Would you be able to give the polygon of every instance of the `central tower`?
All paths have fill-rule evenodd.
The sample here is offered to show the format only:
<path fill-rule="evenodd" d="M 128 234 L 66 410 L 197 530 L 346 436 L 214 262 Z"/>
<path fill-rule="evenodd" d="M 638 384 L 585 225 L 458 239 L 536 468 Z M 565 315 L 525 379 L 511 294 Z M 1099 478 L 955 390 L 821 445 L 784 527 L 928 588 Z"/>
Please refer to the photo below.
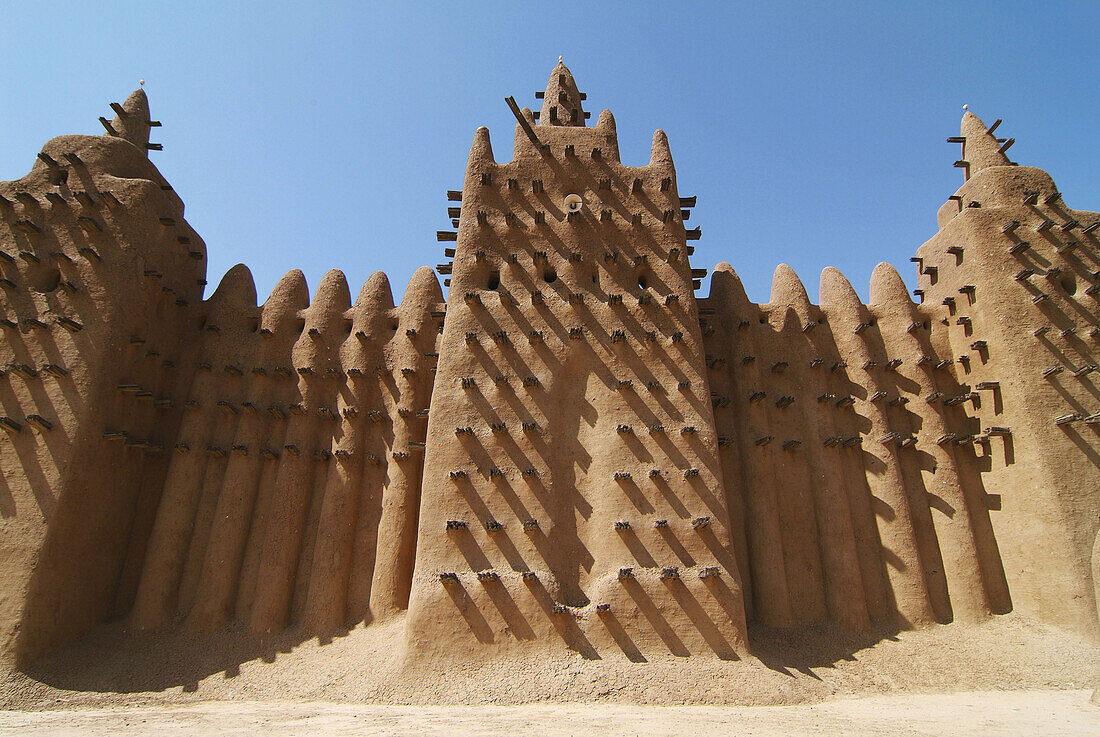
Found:
<path fill-rule="evenodd" d="M 440 233 L 441 240 L 454 240 L 451 287 L 429 422 L 417 551 L 408 631 L 413 653 L 425 654 L 447 646 L 449 655 L 521 648 L 525 641 L 570 648 L 587 657 L 641 657 L 639 652 L 735 658 L 746 650 L 743 602 L 722 481 L 684 218 L 667 137 L 657 130 L 648 166 L 630 168 L 620 162 L 614 117 L 606 109 L 592 128 L 571 72 L 559 61 L 546 86 L 540 115 L 509 102 L 517 116 L 513 158 L 505 164 L 494 160 L 487 129 L 478 128 L 470 154 L 454 233 Z"/>

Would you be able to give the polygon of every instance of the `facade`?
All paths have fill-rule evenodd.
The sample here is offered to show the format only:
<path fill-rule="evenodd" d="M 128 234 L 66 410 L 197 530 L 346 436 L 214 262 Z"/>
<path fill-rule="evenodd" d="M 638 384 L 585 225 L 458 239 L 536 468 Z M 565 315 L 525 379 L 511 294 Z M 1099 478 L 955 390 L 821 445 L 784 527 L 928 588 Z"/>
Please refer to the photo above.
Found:
<path fill-rule="evenodd" d="M 27 177 L 0 185 L 0 268 L 3 272 L 1 425 L 0 654 L 19 666 L 106 621 L 122 618 L 134 631 L 184 626 L 208 632 L 237 622 L 260 634 L 296 630 L 303 638 L 401 617 L 410 656 L 459 659 L 528 652 L 636 659 L 641 651 L 737 660 L 751 654 L 748 623 L 787 628 L 828 625 L 859 633 L 983 619 L 1013 611 L 1096 640 L 1100 507 L 1100 392 L 1095 383 L 1100 321 L 1100 214 L 1069 209 L 1047 173 L 1009 161 L 1007 141 L 968 112 L 959 137 L 965 182 L 939 211 L 939 232 L 916 251 L 920 280 L 916 304 L 892 266 L 876 267 L 867 306 L 835 269 L 823 272 L 818 306 L 789 267 L 778 267 L 769 304 L 751 304 L 729 264 L 715 267 L 709 296 L 698 296 L 688 220 L 695 198 L 680 196 L 667 138 L 657 130 L 649 165 L 629 168 L 619 161 L 615 119 L 605 110 L 591 126 L 574 78 L 559 62 L 542 93 L 542 111 L 518 110 L 512 160 L 496 162 L 486 128 L 476 131 L 462 191 L 451 193 L 455 231 L 443 231 L 449 301 L 431 269 L 421 267 L 396 306 L 385 274 L 373 274 L 354 301 L 342 273 L 331 270 L 311 297 L 301 272 L 289 272 L 260 306 L 247 267 L 235 266 L 205 301 L 205 245 L 183 218 L 183 204 L 149 160 L 151 119 L 143 91 L 132 94 L 100 136 L 64 136 L 47 142 Z"/>

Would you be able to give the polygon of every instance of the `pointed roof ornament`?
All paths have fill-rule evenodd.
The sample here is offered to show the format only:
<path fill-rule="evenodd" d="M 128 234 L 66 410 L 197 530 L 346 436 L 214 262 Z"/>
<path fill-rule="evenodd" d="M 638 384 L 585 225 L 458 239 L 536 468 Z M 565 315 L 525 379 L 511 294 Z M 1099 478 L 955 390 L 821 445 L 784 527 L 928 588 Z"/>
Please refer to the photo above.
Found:
<path fill-rule="evenodd" d="M 148 100 L 143 88 L 139 87 L 122 104 L 110 103 L 116 114 L 113 120 L 108 124 L 104 118 L 100 119 L 107 131 L 106 135 L 124 139 L 146 153 L 150 150 L 160 150 L 160 144 L 149 144 L 150 128 L 160 126 L 159 122 L 151 121 Z M 143 86 L 145 80 L 139 80 Z"/>
<path fill-rule="evenodd" d="M 407 285 L 401 304 L 402 308 L 423 311 L 435 309 L 431 306 L 443 300 L 443 294 L 434 270 L 427 266 L 421 266 L 415 271 Z"/>
<path fill-rule="evenodd" d="M 652 138 L 650 166 L 658 166 L 660 165 L 671 166 L 673 161 L 666 133 L 661 129 L 656 129 Z"/>
<path fill-rule="evenodd" d="M 583 128 L 586 115 L 581 104 L 584 97 L 579 91 L 572 74 L 559 56 L 559 62 L 552 72 L 543 93 L 543 105 L 539 118 L 539 125 L 577 126 Z"/>
<path fill-rule="evenodd" d="M 909 309 L 913 304 L 906 285 L 897 271 L 891 264 L 883 262 L 875 266 L 870 281 L 870 300 L 868 304 L 888 307 L 900 314 L 907 315 Z"/>
<path fill-rule="evenodd" d="M 963 153 L 963 160 L 968 163 L 968 176 L 972 177 L 984 168 L 1010 165 L 1010 161 L 1004 152 L 1012 143 L 998 140 L 992 132 L 979 117 L 970 112 L 968 106 L 964 106 L 965 111 L 960 128 L 961 136 L 964 140 Z"/>
<path fill-rule="evenodd" d="M 487 127 L 481 126 L 475 132 L 474 138 L 468 158 L 469 161 L 478 161 L 495 162 L 492 149 L 489 131 Z"/>
<path fill-rule="evenodd" d="M 750 302 L 739 277 L 728 262 L 720 262 L 713 268 L 709 295 L 711 299 L 740 308 L 749 306 Z"/>
<path fill-rule="evenodd" d="M 393 310 L 394 305 L 391 288 L 388 278 L 384 272 L 376 271 L 371 275 L 363 286 L 353 307 L 357 315 L 361 315 L 365 320 L 369 320 L 389 310 Z"/>

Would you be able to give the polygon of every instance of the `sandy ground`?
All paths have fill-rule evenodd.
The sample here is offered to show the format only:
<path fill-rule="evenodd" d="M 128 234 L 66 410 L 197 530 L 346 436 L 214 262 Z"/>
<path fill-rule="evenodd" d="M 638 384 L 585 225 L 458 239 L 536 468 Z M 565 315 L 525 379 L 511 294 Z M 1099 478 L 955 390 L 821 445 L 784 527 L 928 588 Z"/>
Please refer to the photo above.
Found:
<path fill-rule="evenodd" d="M 147 706 L 27 712 L 0 712 L 0 735 L 101 735 L 117 737 L 132 735 L 225 735 L 264 734 L 272 737 L 324 735 L 539 735 L 545 737 L 572 735 L 689 735 L 699 737 L 736 734 L 829 737 L 837 735 L 884 736 L 986 737 L 1034 735 L 1086 737 L 1100 734 L 1100 707 L 1089 705 L 1090 690 L 1049 692 L 974 692 L 944 695 L 894 695 L 832 701 L 813 705 L 777 707 L 644 707 L 615 704 L 539 704 L 523 706 L 373 706 L 310 702 L 201 702 L 177 706 Z"/>
<path fill-rule="evenodd" d="M 1100 706 L 1088 702 L 1100 674 L 1100 649 L 1066 633 L 1015 615 L 979 623 L 929 627 L 918 631 L 886 631 L 854 636 L 828 629 L 749 630 L 754 657 L 728 662 L 703 653 L 685 658 L 648 650 L 640 662 L 609 650 L 592 659 L 546 647 L 454 653 L 442 663 L 410 658 L 403 652 L 404 632 L 401 620 L 356 629 L 329 639 L 259 638 L 232 629 L 202 636 L 182 628 L 139 636 L 109 625 L 21 672 L 0 672 L 0 735 L 318 735 L 645 735 L 895 736 L 1100 735 Z"/>
<path fill-rule="evenodd" d="M 1067 633 L 1010 615 L 975 625 L 934 626 L 917 631 L 871 633 L 854 637 L 831 629 L 749 630 L 754 657 L 728 662 L 703 653 L 686 658 L 647 650 L 641 663 L 609 650 L 592 659 L 545 645 L 451 653 L 440 661 L 406 657 L 401 646 L 406 638 L 401 620 L 359 628 L 332 639 L 259 639 L 231 630 L 200 636 L 181 628 L 138 637 L 118 627 L 106 627 L 20 673 L 0 673 L 0 709 L 113 708 L 123 705 L 171 707 L 208 701 L 257 702 L 316 702 L 380 705 L 403 704 L 493 706 L 579 702 L 659 706 L 791 706 L 886 695 L 1004 691 L 1059 692 L 1095 687 L 1100 650 Z"/>

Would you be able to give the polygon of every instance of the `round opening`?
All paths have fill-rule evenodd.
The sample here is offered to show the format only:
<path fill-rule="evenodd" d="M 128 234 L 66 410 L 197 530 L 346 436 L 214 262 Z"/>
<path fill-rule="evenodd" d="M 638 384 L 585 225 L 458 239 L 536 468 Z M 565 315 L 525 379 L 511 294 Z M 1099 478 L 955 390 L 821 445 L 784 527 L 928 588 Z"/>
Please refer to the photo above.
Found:
<path fill-rule="evenodd" d="M 579 212 L 583 206 L 583 200 L 579 194 L 570 194 L 565 197 L 564 205 L 567 212 Z"/>
<path fill-rule="evenodd" d="M 496 290 L 500 285 L 500 278 L 499 273 L 494 272 L 489 275 L 487 282 L 487 290 Z"/>
<path fill-rule="evenodd" d="M 557 280 L 557 275 L 555 270 L 551 268 L 546 270 L 543 275 L 543 278 L 546 283 L 552 283 Z"/>
<path fill-rule="evenodd" d="M 647 277 L 643 274 L 638 275 L 638 286 L 642 289 L 646 289 L 648 285 Z"/>
<path fill-rule="evenodd" d="M 1061 285 L 1064 291 L 1069 295 L 1075 295 L 1077 290 L 1076 280 L 1073 275 L 1065 276 L 1061 281 Z"/>
<path fill-rule="evenodd" d="M 37 292 L 46 293 L 56 290 L 60 282 L 60 271 L 56 268 L 47 267 L 36 271 L 32 277 L 32 283 L 33 287 Z"/>

